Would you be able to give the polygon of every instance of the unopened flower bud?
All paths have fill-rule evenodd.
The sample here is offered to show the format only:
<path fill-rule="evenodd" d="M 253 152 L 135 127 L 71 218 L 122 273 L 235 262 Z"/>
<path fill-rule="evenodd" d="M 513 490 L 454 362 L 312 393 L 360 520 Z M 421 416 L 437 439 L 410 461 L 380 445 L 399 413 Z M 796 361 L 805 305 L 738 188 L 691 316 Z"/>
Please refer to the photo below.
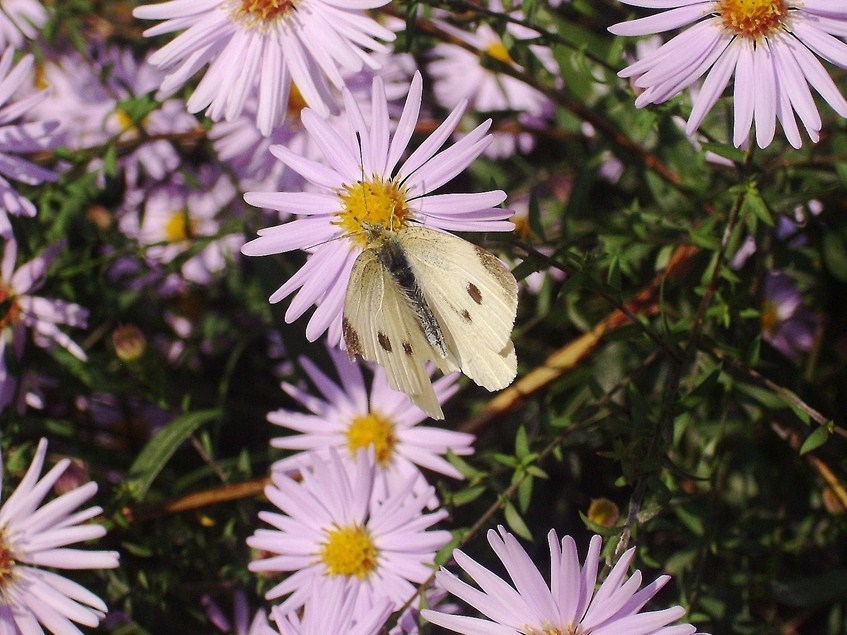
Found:
<path fill-rule="evenodd" d="M 132 324 L 128 324 L 117 327 L 112 333 L 112 341 L 116 355 L 119 359 L 125 362 L 131 362 L 136 361 L 142 357 L 146 349 L 147 343 L 146 338 L 141 330 L 136 326 Z"/>

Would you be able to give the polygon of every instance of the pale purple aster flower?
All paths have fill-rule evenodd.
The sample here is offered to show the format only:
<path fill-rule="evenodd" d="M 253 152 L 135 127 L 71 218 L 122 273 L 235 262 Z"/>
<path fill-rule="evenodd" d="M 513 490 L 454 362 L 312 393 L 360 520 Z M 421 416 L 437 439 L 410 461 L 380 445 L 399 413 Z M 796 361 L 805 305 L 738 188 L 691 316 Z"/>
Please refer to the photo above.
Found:
<path fill-rule="evenodd" d="M 261 132 L 254 121 L 260 104 L 254 94 L 249 98 L 241 115 L 230 121 L 217 122 L 210 129 L 209 136 L 219 157 L 229 165 L 236 177 L 242 190 L 270 191 L 274 190 L 291 191 L 307 190 L 314 187 L 298 173 L 289 168 L 269 151 L 273 145 L 284 145 L 290 152 L 311 160 L 320 160 L 322 155 L 319 147 L 301 124 L 300 115 L 306 104 L 296 85 L 292 84 L 285 119 L 267 135 Z M 400 107 L 395 108 L 393 103 L 407 95 L 409 82 L 414 70 L 414 58 L 408 54 L 375 54 L 381 66 L 379 71 L 366 68 L 354 74 L 344 76 L 345 83 L 363 112 L 368 116 L 373 79 L 377 73 L 385 84 L 390 114 L 399 116 Z M 339 116 L 329 116 L 326 121 L 342 130 L 346 128 L 346 118 Z M 287 220 L 287 214 L 283 214 L 281 220 Z"/>
<path fill-rule="evenodd" d="M 125 451 L 133 447 L 139 447 L 146 442 L 174 418 L 173 414 L 154 404 L 146 402 L 138 395 L 119 395 L 99 392 L 88 396 L 79 396 L 75 401 L 74 407 L 76 416 L 85 421 L 93 433 L 89 440 L 100 447 Z"/>
<path fill-rule="evenodd" d="M 265 595 L 270 600 L 288 596 L 278 608 L 284 614 L 302 607 L 310 597 L 333 598 L 351 588 L 356 591 L 354 617 L 358 619 L 381 598 L 388 598 L 394 611 L 415 595 L 417 586 L 427 580 L 433 571 L 435 553 L 451 539 L 448 531 L 427 529 L 447 516 L 445 509 L 426 514 L 422 512 L 434 493 L 433 488 L 419 496 L 411 488 L 416 475 L 405 484 L 398 484 L 393 495 L 381 502 L 375 495 L 376 473 L 373 454 L 361 450 L 353 472 L 345 465 L 336 451 L 330 448 L 326 455 L 312 454 L 312 466 L 301 471 L 302 481 L 298 482 L 277 471 L 271 474 L 273 484 L 265 488 L 266 497 L 283 513 L 260 512 L 260 519 L 273 526 L 273 530 L 259 529 L 246 541 L 250 547 L 275 555 L 251 562 L 248 569 L 255 572 L 293 572 Z"/>
<path fill-rule="evenodd" d="M 40 151 L 53 147 L 55 140 L 52 134 L 58 125 L 54 122 L 32 121 L 20 123 L 13 123 L 28 114 L 38 102 L 42 101 L 46 96 L 43 92 L 12 100 L 19 88 L 31 82 L 33 63 L 33 55 L 26 55 L 13 67 L 14 48 L 7 48 L 0 59 L 0 237 L 10 237 L 13 231 L 7 215 L 33 217 L 37 213 L 33 203 L 18 193 L 12 186 L 8 178 L 31 186 L 58 179 L 56 174 L 16 155 Z"/>
<path fill-rule="evenodd" d="M 42 65 L 38 83 L 46 86 L 48 95 L 35 111 L 44 116 L 50 115 L 59 120 L 62 143 L 73 148 L 88 148 L 114 141 L 137 144 L 128 152 L 120 153 L 117 163 L 129 186 L 138 185 L 142 172 L 154 180 L 162 180 L 179 166 L 181 158 L 172 141 L 158 137 L 183 133 L 199 129 L 197 119 L 186 112 L 182 100 L 174 98 L 166 100 L 139 122 L 133 121 L 123 104 L 155 90 L 164 75 L 147 61 L 138 61 L 131 49 L 109 46 L 93 48 L 88 56 L 74 50 L 52 54 Z M 103 161 L 98 158 L 91 162 L 90 169 L 100 171 L 100 184 L 104 184 Z"/>
<path fill-rule="evenodd" d="M 226 617 L 218 604 L 208 595 L 204 595 L 200 600 L 211 623 L 220 631 L 229 635 L 275 635 L 275 631 L 270 627 L 265 610 L 258 609 L 251 620 L 246 594 L 242 589 L 237 589 L 233 595 L 233 616 L 231 620 Z"/>
<path fill-rule="evenodd" d="M 170 263 L 176 259 L 186 257 L 180 268 L 183 280 L 200 285 L 208 285 L 236 256 L 243 239 L 241 233 L 229 232 L 220 217 L 223 210 L 230 214 L 229 206 L 235 200 L 236 190 L 230 179 L 211 165 L 203 165 L 195 176 L 197 183 L 191 183 L 181 174 L 175 174 L 170 180 L 145 190 L 134 190 L 129 193 L 120 220 L 121 231 L 144 246 L 144 258 L 153 266 Z"/>
<path fill-rule="evenodd" d="M 103 144 L 109 140 L 109 135 L 104 129 L 104 124 L 111 115 L 117 100 L 111 93 L 103 75 L 105 69 L 98 69 L 89 58 L 74 49 L 67 51 L 46 51 L 46 58 L 40 61 L 37 75 L 33 72 L 31 80 L 36 87 L 44 89 L 42 99 L 31 111 L 41 117 L 49 116 L 60 122 L 56 132 L 62 144 L 75 149 Z"/>
<path fill-rule="evenodd" d="M 371 607 L 359 616 L 355 614 L 357 588 L 351 587 L 332 594 L 328 597 L 321 595 L 312 595 L 301 610 L 284 613 L 277 607 L 272 608 L 272 617 L 278 630 L 271 632 L 275 635 L 324 635 L 333 634 L 356 635 L 372 635 L 379 633 L 392 611 L 392 603 L 385 598 L 377 599 Z"/>
<path fill-rule="evenodd" d="M 48 13 L 38 0 L 0 0 L 0 48 L 11 47 L 17 49 L 22 47 L 26 39 L 33 39 L 37 37 L 48 18 Z"/>
<path fill-rule="evenodd" d="M 92 592 L 73 581 L 43 567 L 72 570 L 116 568 L 118 564 L 118 552 L 71 549 L 68 545 L 103 537 L 107 531 L 101 525 L 85 522 L 102 513 L 102 508 L 94 506 L 75 512 L 77 507 L 92 497 L 97 491 L 97 483 L 89 482 L 68 492 L 43 505 L 44 498 L 69 466 L 70 458 L 62 460 L 40 479 L 47 450 L 47 441 L 42 438 L 28 471 L 15 490 L 0 508 L 0 632 L 11 635 L 25 635 L 43 633 L 39 623 L 57 635 L 74 635 L 80 632 L 72 622 L 95 628 L 108 610 L 105 603 Z M 2 477 L 2 465 L 0 465 L 0 486 Z"/>
<path fill-rule="evenodd" d="M 59 379 L 43 375 L 32 369 L 27 368 L 22 370 L 20 378 L 10 377 L 4 361 L 0 360 L 0 412 L 14 403 L 15 412 L 19 415 L 23 415 L 28 409 L 44 410 L 48 404 L 47 390 L 55 389 L 59 384 Z"/>
<path fill-rule="evenodd" d="M 399 483 L 405 483 L 423 468 L 455 478 L 463 478 L 463 474 L 442 457 L 450 451 L 459 456 L 473 453 L 474 435 L 426 426 L 417 426 L 428 416 L 412 403 L 406 394 L 392 389 L 389 385 L 383 367 L 368 365 L 373 371 L 373 379 L 369 390 L 359 365 L 349 360 L 347 354 L 337 349 L 329 349 L 330 354 L 341 382 L 339 386 L 306 357 L 300 358 L 300 364 L 322 396 L 315 396 L 310 392 L 286 382 L 282 384 L 282 389 L 310 412 L 306 413 L 282 409 L 269 413 L 268 419 L 271 423 L 300 433 L 271 439 L 271 446 L 301 452 L 273 463 L 272 469 L 285 471 L 298 470 L 308 466 L 311 460 L 310 451 L 324 451 L 333 446 L 345 462 L 355 464 L 360 448 L 373 447 L 377 464 L 377 497 L 386 498 Z M 439 405 L 443 403 L 458 390 L 456 372 L 437 380 L 433 385 Z M 419 493 L 428 486 L 422 478 L 415 481 L 415 490 Z"/>
<path fill-rule="evenodd" d="M 344 135 L 309 108 L 302 111 L 303 125 L 321 149 L 326 163 L 308 160 L 281 146 L 273 146 L 271 152 L 317 188 L 317 192 L 247 192 L 244 200 L 253 205 L 305 216 L 288 223 L 258 231 L 260 237 L 244 245 L 242 252 L 253 257 L 304 249 L 311 254 L 305 265 L 269 297 L 275 303 L 298 290 L 285 315 L 287 323 L 298 319 L 313 303 L 318 305 L 306 328 L 307 339 L 314 341 L 332 325 L 332 344 L 338 343 L 344 300 L 353 264 L 367 242 L 361 221 L 398 230 L 410 222 L 449 231 L 511 231 L 510 210 L 494 207 L 506 199 L 502 190 L 470 194 L 431 194 L 466 168 L 492 141 L 486 133 L 491 121 L 486 121 L 451 147 L 439 152 L 461 119 L 466 105 L 463 100 L 436 131 L 397 168 L 413 133 L 421 105 L 422 79 L 416 72 L 394 135 L 390 133 L 388 105 L 381 78 L 374 79 L 369 125 L 351 93 L 343 90 L 348 126 Z"/>
<path fill-rule="evenodd" d="M 229 166 L 242 190 L 299 190 L 304 188 L 305 182 L 302 176 L 288 168 L 270 153 L 272 145 L 283 145 L 296 154 L 313 159 L 317 158 L 307 135 L 298 118 L 287 117 L 267 135 L 263 135 L 255 123 L 255 114 L 258 109 L 258 100 L 252 96 L 247 102 L 241 115 L 229 121 L 221 121 L 213 124 L 209 131 L 209 137 L 219 158 Z M 299 94 L 292 86 L 288 108 L 290 112 L 299 112 L 305 104 L 298 98 Z"/>
<path fill-rule="evenodd" d="M 847 36 L 847 0 L 622 0 L 625 4 L 666 10 L 655 15 L 613 25 L 609 30 L 616 35 L 636 36 L 653 34 L 690 26 L 658 49 L 618 73 L 622 77 L 633 77 L 635 86 L 645 90 L 636 99 L 636 107 L 663 102 L 679 93 L 707 73 L 701 90 L 694 99 L 686 130 L 689 135 L 699 127 L 734 75 L 734 118 L 733 141 L 735 146 L 745 145 L 754 122 L 757 145 L 765 148 L 774 139 L 777 118 L 790 144 L 798 149 L 803 143 L 795 118 L 795 112 L 812 140 L 818 141 L 822 123 L 809 86 L 813 87 L 838 114 L 847 117 L 847 103 L 816 55 L 842 68 L 847 68 L 847 45 L 838 38 Z"/>
<path fill-rule="evenodd" d="M 472 606 L 489 619 L 445 614 L 430 610 L 422 610 L 422 615 L 432 623 L 467 635 L 539 635 L 547 633 L 606 635 L 692 635 L 697 630 L 689 624 L 667 625 L 685 616 L 685 609 L 679 606 L 657 611 L 641 612 L 645 605 L 671 578 L 665 574 L 639 591 L 642 576 L 638 570 L 627 579 L 627 571 L 635 552 L 634 548 L 625 552 L 596 591 L 602 539 L 596 535 L 592 538 L 584 565 L 580 568 L 576 544 L 570 536 L 564 536 L 560 544 L 554 529 L 548 533 L 548 542 L 551 554 L 551 581 L 549 587 L 529 556 L 514 536 L 500 526 L 499 533 L 489 529 L 487 540 L 512 579 L 512 585 L 456 549 L 453 554 L 457 563 L 483 590 L 478 590 L 444 569 L 437 574 L 437 582 L 455 596 Z"/>
<path fill-rule="evenodd" d="M 372 53 L 391 50 L 377 40 L 392 41 L 396 36 L 367 15 L 364 10 L 383 6 L 388 0 L 218 0 L 174 1 L 138 6 L 133 13 L 136 18 L 166 21 L 145 31 L 146 37 L 179 31 L 184 31 L 150 58 L 152 63 L 170 72 L 162 83 L 161 94 L 171 94 L 205 65 L 209 67 L 187 103 L 190 112 L 205 111 L 214 120 L 232 120 L 240 114 L 248 97 L 255 91 L 259 104 L 256 114 L 257 125 L 264 136 L 282 122 L 287 107 L 290 86 L 293 80 L 308 105 L 326 116 L 334 101 L 330 86 L 340 89 L 345 84 L 341 71 L 356 72 L 364 66 L 378 68 Z"/>
<path fill-rule="evenodd" d="M 426 66 L 434 82 L 434 93 L 440 105 L 451 108 L 461 99 L 467 99 L 474 112 L 516 112 L 517 121 L 527 128 L 542 128 L 554 113 L 554 104 L 546 95 L 516 78 L 496 72 L 484 66 L 481 58 L 486 55 L 520 69 L 509 54 L 500 36 L 488 24 L 482 24 L 472 33 L 461 30 L 439 20 L 438 25 L 455 37 L 471 45 L 479 53 L 474 53 L 457 44 L 441 43 L 432 48 L 433 60 Z M 525 153 L 531 151 L 535 144 L 534 134 L 527 131 L 511 132 L 495 131 L 494 142 L 486 150 L 486 156 L 493 158 L 507 157 L 518 151 Z M 558 73 L 548 48 L 530 44 L 531 51 L 552 71 Z M 537 33 L 510 23 L 509 33 L 520 40 L 536 37 Z"/>
<path fill-rule="evenodd" d="M 6 344 L 10 340 L 15 356 L 20 359 L 23 354 L 27 331 L 31 330 L 34 342 L 42 348 L 51 348 L 57 344 L 79 359 L 85 361 L 86 355 L 79 345 L 72 341 L 68 335 L 59 329 L 59 325 L 86 327 L 88 311 L 77 304 L 55 299 L 50 299 L 34 295 L 43 283 L 46 272 L 58 253 L 61 245 L 53 244 L 40 256 L 16 268 L 17 244 L 13 239 L 3 241 L 3 256 L 0 262 L 0 346 L 0 379 L 6 372 L 4 357 Z"/>
<path fill-rule="evenodd" d="M 788 274 L 778 271 L 769 271 L 764 281 L 763 290 L 764 300 L 760 318 L 763 338 L 784 355 L 792 359 L 797 359 L 801 354 L 810 351 L 813 345 L 816 323 L 816 316 L 803 305 L 802 295 L 793 280 Z"/>

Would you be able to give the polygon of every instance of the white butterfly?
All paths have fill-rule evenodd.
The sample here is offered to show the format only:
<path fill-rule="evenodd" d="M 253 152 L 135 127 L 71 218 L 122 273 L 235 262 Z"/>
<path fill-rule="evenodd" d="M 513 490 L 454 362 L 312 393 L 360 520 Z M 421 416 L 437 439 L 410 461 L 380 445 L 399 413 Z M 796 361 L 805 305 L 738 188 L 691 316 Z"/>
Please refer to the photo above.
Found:
<path fill-rule="evenodd" d="M 443 373 L 459 370 L 488 390 L 499 390 L 509 385 L 516 375 L 516 354 L 510 338 L 517 311 L 517 282 L 507 268 L 492 254 L 456 236 L 417 225 L 408 225 L 396 231 L 379 225 L 364 225 L 368 245 L 354 263 L 346 295 L 343 316 L 343 337 L 351 358 L 357 355 L 384 366 L 389 383 L 395 389 L 407 393 L 415 404 L 435 419 L 443 419 L 443 414 L 424 364 L 431 359 Z"/>

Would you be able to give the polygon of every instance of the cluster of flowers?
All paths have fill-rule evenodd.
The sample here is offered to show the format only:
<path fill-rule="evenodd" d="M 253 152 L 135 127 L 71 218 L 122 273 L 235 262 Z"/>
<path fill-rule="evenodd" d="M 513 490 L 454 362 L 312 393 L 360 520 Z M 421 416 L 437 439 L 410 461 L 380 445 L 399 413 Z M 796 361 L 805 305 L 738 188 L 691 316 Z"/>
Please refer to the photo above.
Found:
<path fill-rule="evenodd" d="M 385 0 L 179 0 L 137 7 L 136 18 L 161 21 L 145 35 L 180 34 L 141 63 L 128 51 L 100 43 L 89 59 L 71 51 L 54 51 L 36 72 L 32 54 L 19 55 L 49 17 L 38 1 L 0 2 L 0 218 L 0 409 L 37 403 L 7 362 L 22 359 L 28 331 L 38 347 L 60 346 L 82 361 L 87 355 L 60 327 L 85 327 L 88 311 L 75 303 L 36 295 L 62 245 L 57 243 L 21 265 L 13 217 L 34 217 L 36 207 L 6 179 L 32 186 L 57 180 L 64 166 L 43 167 L 21 156 L 56 148 L 90 150 L 116 139 L 128 148 L 118 161 L 125 189 L 117 226 L 143 248 L 143 259 L 117 259 L 114 280 L 135 284 L 160 284 L 162 294 L 177 293 L 188 284 L 209 285 L 237 254 L 242 242 L 236 193 L 243 189 L 248 204 L 300 218 L 264 230 L 240 251 L 252 256 L 305 250 L 307 263 L 270 297 L 274 303 L 296 292 L 285 318 L 293 322 L 315 306 L 306 331 L 312 341 L 327 333 L 331 346 L 340 342 L 342 305 L 353 263 L 361 248 L 339 215 L 356 184 L 378 188 L 371 205 L 394 206 L 399 196 L 416 222 L 445 231 L 509 231 L 511 210 L 500 208 L 506 193 L 432 194 L 485 152 L 495 157 L 531 147 L 533 126 L 553 115 L 550 98 L 478 63 L 482 54 L 514 66 L 501 40 L 487 25 L 470 35 L 443 22 L 442 28 L 465 44 L 439 44 L 429 69 L 437 99 L 452 112 L 414 152 L 406 153 L 421 111 L 423 86 L 410 58 L 390 53 L 397 25 L 377 22 L 364 11 L 385 5 Z M 472 436 L 419 425 L 426 415 L 389 387 L 383 370 L 376 367 L 369 389 L 360 367 L 332 348 L 339 385 L 306 359 L 299 362 L 322 396 L 285 382 L 282 388 L 308 412 L 277 410 L 267 418 L 290 432 L 272 445 L 297 452 L 275 464 L 266 497 L 280 510 L 259 515 L 272 529 L 258 529 L 247 544 L 265 554 L 250 565 L 251 571 L 289 574 L 268 593 L 275 631 L 261 615 L 253 621 L 255 633 L 377 633 L 390 614 L 415 604 L 419 586 L 431 583 L 437 552 L 451 542 L 450 532 L 432 528 L 447 516 L 421 469 L 456 478 L 463 476 L 444 456 L 471 454 Z M 815 56 L 847 69 L 847 3 L 840 0 L 626 0 L 630 4 L 668 11 L 610 27 L 618 35 L 646 35 L 694 25 L 621 72 L 640 92 L 636 106 L 665 102 L 708 72 L 685 128 L 693 135 L 735 74 L 733 144 L 744 147 L 755 122 L 755 141 L 762 147 L 773 141 L 777 119 L 791 145 L 801 145 L 795 112 L 812 140 L 818 140 L 822 124 L 809 85 L 845 117 L 847 104 Z M 581 568 L 573 539 L 550 533 L 551 579 L 549 587 L 514 537 L 503 530 L 489 532 L 489 542 L 511 577 L 510 585 L 457 550 L 452 557 L 481 586 L 481 592 L 442 570 L 424 603 L 434 607 L 447 590 L 490 619 L 454 615 L 455 607 L 421 612 L 428 621 L 462 633 L 694 633 L 692 625 L 666 626 L 684 615 L 683 608 L 641 612 L 668 579 L 665 575 L 640 590 L 640 573 L 626 577 L 634 551 L 624 553 L 596 591 L 601 544 L 596 537 Z M 38 508 L 69 463 L 65 459 L 39 479 L 47 448 L 43 441 L 25 477 L 0 510 L 0 631 L 73 633 L 75 623 L 96 627 L 107 606 L 84 588 L 42 568 L 105 568 L 118 566 L 118 554 L 59 548 L 103 535 L 100 525 L 84 524 L 102 511 L 97 507 L 73 511 L 97 491 L 89 482 Z M 173 140 L 202 134 L 194 114 L 203 111 L 214 122 L 208 134 L 225 169 L 207 164 L 189 176 Z M 519 130 L 489 130 L 489 119 L 444 150 L 469 105 L 476 111 L 519 111 Z M 127 112 L 124 105 L 155 90 L 158 106 L 140 115 Z M 435 381 L 437 399 L 443 403 L 458 390 L 455 375 Z M 207 65 L 188 102 L 172 96 Z M 415 632 L 418 613 L 410 610 L 398 620 L 398 632 Z M 547 71 L 557 73 L 549 50 L 531 48 Z M 101 181 L 109 177 L 107 162 L 95 159 L 88 167 Z M 164 275 L 162 266 L 180 259 L 180 276 Z M 511 24 L 512 37 L 530 39 L 537 34 Z M 398 109 L 392 97 L 406 94 L 405 104 Z"/>

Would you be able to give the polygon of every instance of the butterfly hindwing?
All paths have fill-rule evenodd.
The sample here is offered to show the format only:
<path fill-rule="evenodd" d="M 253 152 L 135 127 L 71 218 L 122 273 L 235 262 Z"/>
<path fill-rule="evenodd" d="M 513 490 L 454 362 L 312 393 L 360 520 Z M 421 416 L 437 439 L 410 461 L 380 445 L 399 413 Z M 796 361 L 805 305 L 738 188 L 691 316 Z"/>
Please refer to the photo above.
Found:
<path fill-rule="evenodd" d="M 415 404 L 433 418 L 444 418 L 424 363 L 429 359 L 437 360 L 437 355 L 423 334 L 415 313 L 400 287 L 381 261 L 377 247 L 364 250 L 354 263 L 344 304 L 343 336 L 349 353 L 384 366 L 390 387 L 407 393 Z M 443 367 L 443 360 L 438 366 Z"/>
<path fill-rule="evenodd" d="M 517 308 L 517 284 L 511 273 L 496 257 L 475 245 L 453 235 L 418 226 L 408 226 L 398 233 L 399 239 L 426 299 L 441 327 L 450 352 L 463 372 L 480 385 L 489 390 L 502 389 L 511 383 L 516 373 L 516 356 L 510 339 Z"/>

